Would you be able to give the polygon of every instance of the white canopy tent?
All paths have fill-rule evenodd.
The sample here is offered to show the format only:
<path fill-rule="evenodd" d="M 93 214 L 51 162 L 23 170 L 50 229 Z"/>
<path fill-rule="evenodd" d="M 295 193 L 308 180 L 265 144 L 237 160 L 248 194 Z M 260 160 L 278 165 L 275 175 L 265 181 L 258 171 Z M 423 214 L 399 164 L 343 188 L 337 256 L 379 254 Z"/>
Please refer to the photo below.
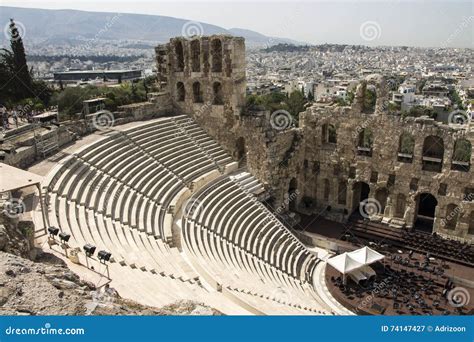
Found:
<path fill-rule="evenodd" d="M 384 255 L 383 255 L 372 249 L 366 246 L 364 247 L 359 249 L 351 252 L 347 254 L 352 258 L 352 259 L 362 264 L 367 265 L 368 265 L 381 260 L 384 259 Z"/>
<path fill-rule="evenodd" d="M 333 257 L 327 260 L 327 263 L 333 267 L 338 271 L 343 274 L 344 284 L 346 281 L 346 274 L 354 273 L 357 279 L 361 278 L 356 275 L 362 275 L 365 273 L 368 275 L 372 275 L 372 272 L 375 273 L 368 265 L 381 260 L 385 257 L 381 254 L 370 248 L 367 246 L 349 253 L 346 252 L 342 254 Z"/>
<path fill-rule="evenodd" d="M 344 274 L 359 268 L 363 266 L 363 264 L 355 260 L 349 256 L 349 253 L 345 252 L 345 253 L 335 256 L 327 260 L 327 263 L 333 267 L 341 273 Z"/>

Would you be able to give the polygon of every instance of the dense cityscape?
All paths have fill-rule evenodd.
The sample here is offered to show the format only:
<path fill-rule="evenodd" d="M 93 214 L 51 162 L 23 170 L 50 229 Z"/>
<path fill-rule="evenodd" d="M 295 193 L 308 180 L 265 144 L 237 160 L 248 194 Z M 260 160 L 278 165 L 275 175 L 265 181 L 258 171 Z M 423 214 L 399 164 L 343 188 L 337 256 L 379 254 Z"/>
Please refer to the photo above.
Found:
<path fill-rule="evenodd" d="M 299 46 L 283 44 L 275 46 L 247 49 L 247 93 L 260 95 L 276 92 L 288 94 L 296 90 L 303 90 L 306 98 L 321 104 L 348 104 L 358 82 L 368 75 L 378 73 L 385 75 L 391 80 L 392 107 L 408 113 L 436 113 L 439 120 L 446 122 L 449 113 L 457 109 L 472 112 L 474 93 L 474 76 L 472 56 L 472 49 L 448 48 L 378 47 L 339 45 Z M 81 44 L 63 45 L 34 45 L 26 48 L 34 53 L 27 56 L 35 77 L 57 85 L 54 79 L 54 74 L 68 71 L 115 70 L 140 70 L 141 77 L 152 76 L 155 69 L 151 42 L 109 41 L 94 41 L 94 48 L 83 49 L 90 41 L 85 41 Z M 72 86 L 92 84 L 101 85 L 104 77 L 91 78 L 84 74 L 81 80 L 67 84 Z M 419 111 L 420 107 L 427 108 L 428 112 Z"/>

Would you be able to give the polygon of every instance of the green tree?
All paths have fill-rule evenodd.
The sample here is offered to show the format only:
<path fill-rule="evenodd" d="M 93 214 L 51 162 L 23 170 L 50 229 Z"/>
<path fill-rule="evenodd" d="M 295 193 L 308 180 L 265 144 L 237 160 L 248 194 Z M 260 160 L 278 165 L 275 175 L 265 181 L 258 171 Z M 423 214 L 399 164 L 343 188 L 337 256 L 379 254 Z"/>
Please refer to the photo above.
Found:
<path fill-rule="evenodd" d="M 14 80 L 13 81 L 18 90 L 20 98 L 25 98 L 34 96 L 32 89 L 32 78 L 27 64 L 26 55 L 21 35 L 13 19 L 10 19 L 9 29 L 11 37 L 10 40 L 10 44 L 13 55 L 13 66 L 12 64 L 14 75 L 13 74 Z"/>
<path fill-rule="evenodd" d="M 128 82 L 121 83 L 118 87 L 98 87 L 90 85 L 83 87 L 67 87 L 64 91 L 54 94 L 51 100 L 52 104 L 57 105 L 61 115 L 64 119 L 69 118 L 77 118 L 73 115 L 82 112 L 83 101 L 97 97 L 105 97 L 105 104 L 107 109 L 112 111 L 116 110 L 118 106 L 125 105 L 137 102 L 141 102 L 146 100 L 146 94 L 144 80 L 141 80 L 133 84 Z"/>
<path fill-rule="evenodd" d="M 456 141 L 453 154 L 453 160 L 458 161 L 465 162 L 469 162 L 471 158 L 472 148 L 471 143 L 467 140 L 465 139 L 461 139 Z"/>
<path fill-rule="evenodd" d="M 11 51 L 4 49 L 0 49 L 0 93 L 1 95 L 0 102 L 4 102 L 11 106 L 21 104 L 22 100 L 34 98 L 42 102 L 44 107 L 48 105 L 53 91 L 45 82 L 38 80 L 34 80 L 31 75 L 31 71 L 28 68 L 25 51 L 21 35 L 13 19 L 10 19 L 9 29 L 10 35 L 10 43 Z"/>
<path fill-rule="evenodd" d="M 271 112 L 282 109 L 288 111 L 295 119 L 297 121 L 299 113 L 305 110 L 305 106 L 308 102 L 303 93 L 299 90 L 295 90 L 288 95 L 281 92 L 273 92 L 263 95 L 257 95 L 253 94 L 246 97 L 246 105 L 244 111 L 246 113 L 257 110 L 267 110 Z"/>
<path fill-rule="evenodd" d="M 364 111 L 370 113 L 374 111 L 375 110 L 376 98 L 376 93 L 374 90 L 370 89 L 366 89 L 364 99 Z"/>
<path fill-rule="evenodd" d="M 347 101 L 348 105 L 351 105 L 352 104 L 355 96 L 355 93 L 352 91 L 348 91 L 346 97 L 346 103 Z"/>
<path fill-rule="evenodd" d="M 417 105 L 419 106 L 414 106 L 410 108 L 409 112 L 407 114 L 408 116 L 417 117 L 423 116 L 427 116 L 431 118 L 436 118 L 437 114 L 432 110 L 434 109 L 424 106 L 423 106 Z"/>
<path fill-rule="evenodd" d="M 400 144 L 399 148 L 399 152 L 407 154 L 413 154 L 414 149 L 415 145 L 415 140 L 412 135 L 406 132 L 401 135 L 399 144 Z"/>
<path fill-rule="evenodd" d="M 448 96 L 457 109 L 462 110 L 466 109 L 465 108 L 461 99 L 458 93 L 455 89 L 451 89 L 448 95 Z"/>
<path fill-rule="evenodd" d="M 305 106 L 307 102 L 307 101 L 304 96 L 303 92 L 298 91 L 294 90 L 289 96 L 286 102 L 288 109 L 289 112 L 297 119 L 300 112 L 302 112 L 305 110 Z"/>

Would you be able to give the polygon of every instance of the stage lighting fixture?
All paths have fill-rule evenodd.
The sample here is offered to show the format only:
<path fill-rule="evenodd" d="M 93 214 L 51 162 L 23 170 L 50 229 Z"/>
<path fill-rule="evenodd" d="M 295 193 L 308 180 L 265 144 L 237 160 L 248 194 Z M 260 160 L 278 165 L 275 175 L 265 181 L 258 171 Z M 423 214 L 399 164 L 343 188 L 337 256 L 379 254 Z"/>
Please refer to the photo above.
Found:
<path fill-rule="evenodd" d="M 47 229 L 50 235 L 51 236 L 53 237 L 58 235 L 59 231 L 59 228 L 55 227 L 48 227 L 48 229 Z"/>
<path fill-rule="evenodd" d="M 67 242 L 68 242 L 71 236 L 71 235 L 67 233 L 61 232 L 60 234 L 59 232 L 59 237 L 61 241 L 66 243 Z"/>
<path fill-rule="evenodd" d="M 86 254 L 86 256 L 90 257 L 95 253 L 96 247 L 90 244 L 85 244 L 83 248 Z"/>
<path fill-rule="evenodd" d="M 100 261 L 105 263 L 105 262 L 109 261 L 111 257 L 111 253 L 110 253 L 106 251 L 102 250 L 98 252 L 98 257 Z"/>

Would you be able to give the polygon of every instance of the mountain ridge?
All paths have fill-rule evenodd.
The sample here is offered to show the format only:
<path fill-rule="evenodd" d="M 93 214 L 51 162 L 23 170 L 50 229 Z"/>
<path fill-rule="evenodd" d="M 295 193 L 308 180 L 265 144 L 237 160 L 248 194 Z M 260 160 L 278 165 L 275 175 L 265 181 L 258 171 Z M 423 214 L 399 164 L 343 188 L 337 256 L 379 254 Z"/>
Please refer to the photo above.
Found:
<path fill-rule="evenodd" d="M 25 41 L 29 38 L 36 43 L 47 42 L 52 45 L 56 39 L 58 43 L 64 40 L 124 40 L 145 41 L 157 43 L 163 43 L 176 36 L 180 36 L 189 32 L 197 32 L 201 35 L 224 34 L 243 36 L 246 40 L 247 47 L 251 48 L 266 47 L 282 43 L 299 45 L 304 43 L 285 38 L 271 37 L 249 29 L 237 28 L 227 29 L 216 25 L 185 19 L 167 16 L 144 14 L 103 12 L 96 12 L 66 9 L 46 9 L 0 6 L 0 22 L 3 26 L 4 32 L 10 18 L 14 18 L 19 25 L 23 25 L 25 32 Z M 3 34 L 0 43 L 5 46 L 8 42 L 7 35 Z"/>

